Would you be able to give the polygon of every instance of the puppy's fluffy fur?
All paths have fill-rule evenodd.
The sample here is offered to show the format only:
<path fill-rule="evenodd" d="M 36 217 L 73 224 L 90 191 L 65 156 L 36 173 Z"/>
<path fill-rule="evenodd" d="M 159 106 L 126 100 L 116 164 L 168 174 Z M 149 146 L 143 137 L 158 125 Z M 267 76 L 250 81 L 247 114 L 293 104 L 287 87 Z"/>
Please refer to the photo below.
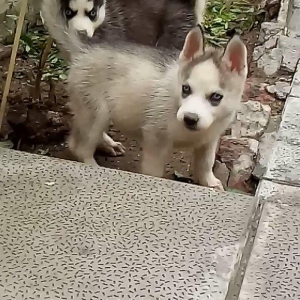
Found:
<path fill-rule="evenodd" d="M 48 29 L 50 34 L 56 41 L 65 60 L 70 61 L 70 55 L 69 51 L 76 45 L 67 45 L 68 42 L 73 42 L 69 39 L 63 40 L 66 36 L 61 34 L 60 30 L 64 30 L 68 32 L 81 32 L 81 41 L 85 43 L 98 45 L 105 42 L 128 41 L 160 48 L 172 48 L 181 49 L 183 45 L 186 34 L 191 30 L 196 23 L 202 21 L 205 9 L 206 0 L 153 0 L 149 1 L 139 0 L 43 0 L 41 14 L 45 24 Z M 108 146 L 104 150 L 113 156 L 124 154 L 124 148 L 121 144 L 116 142 L 105 133 L 103 134 Z"/>
<path fill-rule="evenodd" d="M 161 50 L 127 43 L 103 43 L 98 47 L 84 47 L 76 34 L 69 33 L 63 28 L 58 27 L 56 31 L 62 34 L 60 40 L 66 41 L 64 47 L 71 45 L 72 61 L 68 82 L 68 88 L 71 99 L 71 107 L 75 115 L 69 142 L 70 148 L 80 161 L 95 164 L 93 156 L 96 146 L 106 144 L 103 134 L 107 129 L 110 120 L 125 133 L 133 135 L 142 140 L 143 152 L 142 173 L 159 177 L 163 176 L 166 161 L 174 147 L 193 148 L 195 163 L 195 180 L 202 185 L 222 189 L 222 185 L 212 172 L 217 144 L 221 133 L 228 127 L 239 105 L 247 75 L 247 49 L 238 36 L 234 36 L 229 42 L 224 52 L 211 48 L 205 49 L 203 33 L 200 26 L 194 28 L 188 33 L 182 51 Z"/>

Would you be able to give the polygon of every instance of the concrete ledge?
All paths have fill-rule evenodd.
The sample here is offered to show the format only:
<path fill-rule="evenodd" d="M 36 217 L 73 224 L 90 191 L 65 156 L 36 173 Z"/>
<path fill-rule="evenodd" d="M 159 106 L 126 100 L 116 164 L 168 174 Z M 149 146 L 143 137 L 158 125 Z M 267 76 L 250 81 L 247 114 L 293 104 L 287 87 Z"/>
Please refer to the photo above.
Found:
<path fill-rule="evenodd" d="M 300 255 L 299 251 L 300 247 L 299 229 L 300 207 L 300 203 L 299 198 L 300 188 L 281 185 L 266 181 L 262 181 L 257 195 L 264 204 L 259 226 L 241 290 L 239 300 L 271 300 L 300 299 L 300 291 L 299 287 L 300 277 Z"/>
<path fill-rule="evenodd" d="M 286 26 L 288 21 L 288 18 L 290 11 L 291 2 L 293 2 L 293 0 L 281 0 L 281 7 L 278 15 L 277 22 Z"/>
<path fill-rule="evenodd" d="M 267 171 L 263 178 L 270 180 L 277 181 L 288 184 L 300 185 L 300 114 L 300 103 L 299 98 L 288 97 L 283 113 L 282 119 L 275 144 L 273 149 L 267 166 Z"/>
<path fill-rule="evenodd" d="M 65 299 L 81 300 L 102 299 L 204 299 L 224 300 L 227 292 L 228 285 L 233 275 L 243 249 L 248 230 L 248 224 L 257 205 L 257 199 L 240 194 L 218 193 L 213 190 L 157 178 L 103 168 L 95 168 L 82 164 L 10 150 L 0 149 L 0 299 L 60 300 Z"/>

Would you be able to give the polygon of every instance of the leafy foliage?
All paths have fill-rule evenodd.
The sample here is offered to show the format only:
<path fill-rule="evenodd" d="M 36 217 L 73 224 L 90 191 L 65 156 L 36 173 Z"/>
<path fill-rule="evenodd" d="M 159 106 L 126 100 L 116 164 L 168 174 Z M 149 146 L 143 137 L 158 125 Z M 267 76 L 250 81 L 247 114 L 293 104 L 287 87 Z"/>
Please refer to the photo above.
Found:
<path fill-rule="evenodd" d="M 21 37 L 21 44 L 23 47 L 26 55 L 36 61 L 36 64 L 38 64 L 42 52 L 46 44 L 47 40 L 49 36 L 44 27 L 35 27 L 37 28 L 30 29 L 24 34 Z M 60 57 L 58 48 L 53 43 L 51 50 L 49 57 L 48 55 L 46 66 L 43 75 L 43 79 L 46 80 L 52 79 L 53 80 L 66 80 L 66 74 L 68 67 L 64 60 Z"/>
<path fill-rule="evenodd" d="M 226 37 L 227 33 L 234 29 L 239 34 L 250 31 L 253 27 L 257 26 L 261 18 L 262 12 L 258 4 L 253 4 L 253 1 L 247 0 L 242 0 L 234 1 L 228 0 L 224 1 L 220 0 L 212 0 L 207 2 L 207 6 L 204 25 L 207 39 L 211 44 L 219 46 L 226 43 L 227 39 Z"/>

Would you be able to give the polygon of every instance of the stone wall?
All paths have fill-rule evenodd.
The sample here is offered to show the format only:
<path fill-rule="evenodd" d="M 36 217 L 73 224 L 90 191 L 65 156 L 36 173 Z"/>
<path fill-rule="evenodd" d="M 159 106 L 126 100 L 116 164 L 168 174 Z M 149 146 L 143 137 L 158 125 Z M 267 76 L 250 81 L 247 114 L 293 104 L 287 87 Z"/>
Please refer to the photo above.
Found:
<path fill-rule="evenodd" d="M 7 42 L 11 41 L 16 28 L 17 20 L 18 15 L 19 17 L 20 5 L 22 0 L 0 0 L 0 43 Z M 36 23 L 39 19 L 39 13 L 41 0 L 29 0 L 28 10 L 26 16 L 26 20 L 24 26 L 24 31 L 31 25 Z"/>

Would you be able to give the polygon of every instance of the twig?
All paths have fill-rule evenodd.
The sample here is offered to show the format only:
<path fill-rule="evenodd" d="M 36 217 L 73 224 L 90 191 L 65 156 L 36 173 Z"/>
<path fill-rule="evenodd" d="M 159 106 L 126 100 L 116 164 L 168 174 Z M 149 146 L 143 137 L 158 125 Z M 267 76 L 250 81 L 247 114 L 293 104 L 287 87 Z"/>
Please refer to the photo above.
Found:
<path fill-rule="evenodd" d="M 50 36 L 47 40 L 47 42 L 45 48 L 43 49 L 41 57 L 39 62 L 38 71 L 36 77 L 34 89 L 33 98 L 36 99 L 40 99 L 41 97 L 40 89 L 41 81 L 43 73 L 44 68 L 49 54 L 51 50 L 52 42 L 53 44 L 53 40 Z"/>
<path fill-rule="evenodd" d="M 0 132 L 1 130 L 7 101 L 7 97 L 9 93 L 11 83 L 14 69 L 15 68 L 15 64 L 17 52 L 19 46 L 20 38 L 24 21 L 26 13 L 28 0 L 22 0 L 22 3 L 18 20 L 17 25 L 12 51 L 7 77 L 5 84 L 0 110 Z"/>

